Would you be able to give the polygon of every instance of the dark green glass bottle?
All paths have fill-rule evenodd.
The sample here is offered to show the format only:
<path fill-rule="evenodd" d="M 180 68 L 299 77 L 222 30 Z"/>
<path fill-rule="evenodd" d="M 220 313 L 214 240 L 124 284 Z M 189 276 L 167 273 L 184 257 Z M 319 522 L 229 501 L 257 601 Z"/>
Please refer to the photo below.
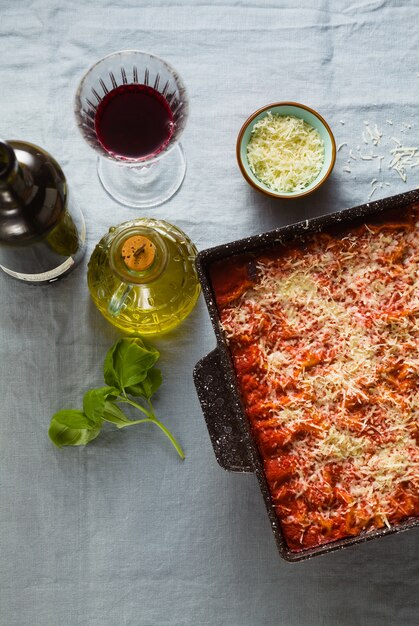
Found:
<path fill-rule="evenodd" d="M 8 274 L 23 281 L 34 284 L 43 284 L 55 281 L 70 272 L 82 258 L 85 251 L 85 226 L 82 214 L 74 205 L 70 205 L 69 194 L 65 176 L 60 166 L 51 155 L 38 146 L 22 141 L 0 141 L 0 267 Z"/>

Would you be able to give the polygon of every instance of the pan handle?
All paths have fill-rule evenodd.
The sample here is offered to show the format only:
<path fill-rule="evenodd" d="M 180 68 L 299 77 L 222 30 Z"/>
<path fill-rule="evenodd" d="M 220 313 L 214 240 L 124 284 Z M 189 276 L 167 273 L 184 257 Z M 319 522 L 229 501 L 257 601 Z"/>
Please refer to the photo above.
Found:
<path fill-rule="evenodd" d="M 220 466 L 229 471 L 244 472 L 253 472 L 253 465 L 248 450 L 244 441 L 243 432 L 237 414 L 238 410 L 230 389 L 225 381 L 224 369 L 221 363 L 219 351 L 216 349 L 200 360 L 194 368 L 194 381 L 216 458 Z"/>

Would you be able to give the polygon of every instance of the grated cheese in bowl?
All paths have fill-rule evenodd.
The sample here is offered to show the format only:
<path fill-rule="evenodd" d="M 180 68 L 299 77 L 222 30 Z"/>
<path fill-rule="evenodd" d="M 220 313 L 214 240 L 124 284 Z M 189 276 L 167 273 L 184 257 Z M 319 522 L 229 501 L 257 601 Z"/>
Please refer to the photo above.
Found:
<path fill-rule="evenodd" d="M 275 192 L 294 192 L 303 191 L 316 179 L 322 168 L 325 156 L 324 142 L 317 130 L 303 119 L 290 115 L 280 115 L 268 111 L 264 117 L 254 124 L 247 147 L 247 160 L 254 175 L 262 182 Z"/>

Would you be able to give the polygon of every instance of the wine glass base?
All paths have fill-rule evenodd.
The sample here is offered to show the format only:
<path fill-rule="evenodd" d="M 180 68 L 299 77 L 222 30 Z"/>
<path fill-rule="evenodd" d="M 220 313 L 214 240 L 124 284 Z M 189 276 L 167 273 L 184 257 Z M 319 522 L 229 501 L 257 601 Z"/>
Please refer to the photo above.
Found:
<path fill-rule="evenodd" d="M 181 145 L 177 144 L 169 153 L 151 165 L 133 167 L 113 162 L 99 157 L 97 166 L 99 179 L 103 187 L 110 197 L 123 205 L 136 208 L 146 208 L 160 205 L 170 199 L 179 189 L 184 179 L 186 171 L 186 161 Z"/>

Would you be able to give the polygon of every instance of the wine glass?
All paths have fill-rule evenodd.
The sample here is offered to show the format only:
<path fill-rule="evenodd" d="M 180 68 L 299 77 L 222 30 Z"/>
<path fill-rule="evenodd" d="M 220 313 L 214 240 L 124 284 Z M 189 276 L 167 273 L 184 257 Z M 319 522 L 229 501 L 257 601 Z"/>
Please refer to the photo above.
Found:
<path fill-rule="evenodd" d="M 150 207 L 159 205 L 173 196 L 182 184 L 186 170 L 185 157 L 179 141 L 188 117 L 188 98 L 184 84 L 174 68 L 160 58 L 145 52 L 134 50 L 124 50 L 105 56 L 88 70 L 81 80 L 75 98 L 75 112 L 77 124 L 85 140 L 98 154 L 98 175 L 103 186 L 109 195 L 120 203 L 132 207 Z"/>

